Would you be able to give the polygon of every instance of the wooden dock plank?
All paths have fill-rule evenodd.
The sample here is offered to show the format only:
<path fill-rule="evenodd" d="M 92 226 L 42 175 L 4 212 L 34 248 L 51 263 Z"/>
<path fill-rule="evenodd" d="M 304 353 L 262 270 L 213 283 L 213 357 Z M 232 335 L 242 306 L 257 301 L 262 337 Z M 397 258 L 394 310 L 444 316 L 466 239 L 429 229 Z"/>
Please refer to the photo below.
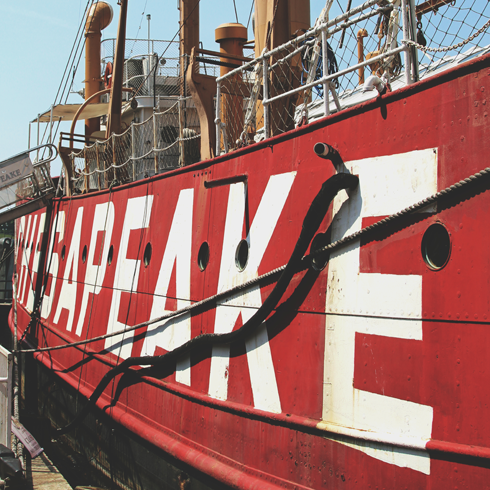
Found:
<path fill-rule="evenodd" d="M 26 458 L 26 477 L 30 484 L 33 490 L 72 490 L 72 488 L 63 476 L 45 453 L 43 453 L 34 459 Z"/>

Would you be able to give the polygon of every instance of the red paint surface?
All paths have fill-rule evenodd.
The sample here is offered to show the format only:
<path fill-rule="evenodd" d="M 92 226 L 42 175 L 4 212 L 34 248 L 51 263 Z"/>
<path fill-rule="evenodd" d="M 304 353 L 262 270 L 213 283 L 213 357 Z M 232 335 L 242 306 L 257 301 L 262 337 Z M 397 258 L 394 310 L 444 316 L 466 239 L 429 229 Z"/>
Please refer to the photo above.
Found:
<path fill-rule="evenodd" d="M 431 488 L 487 488 L 490 477 L 488 468 L 490 431 L 490 369 L 485 361 L 490 348 L 490 279 L 488 215 L 490 193 L 485 186 L 475 195 L 469 195 L 435 214 L 407 219 L 405 225 L 388 236 L 362 244 L 361 272 L 422 275 L 423 342 L 357 334 L 353 387 L 431 406 L 434 411 L 431 440 L 427 446 L 431 459 L 431 475 L 383 463 L 311 429 L 322 418 L 326 269 L 315 278 L 310 272 L 297 274 L 286 294 L 287 300 L 269 317 L 267 328 L 283 414 L 273 415 L 255 409 L 243 342 L 231 346 L 228 401 L 209 398 L 210 352 L 193 353 L 190 388 L 175 382 L 175 373 L 162 373 L 162 380 L 144 382 L 124 388 L 111 414 L 116 420 L 176 457 L 236 488 Z M 137 184 L 114 189 L 110 197 L 115 207 L 113 264 L 107 268 L 101 294 L 89 297 L 89 309 L 81 337 L 75 336 L 86 266 L 79 260 L 77 298 L 73 331 L 66 332 L 67 310 L 54 325 L 55 299 L 50 315 L 34 333 L 42 347 L 106 334 L 120 236 L 128 199 L 149 194 L 155 195 L 148 229 L 131 231 L 127 257 L 141 260 L 147 242 L 152 244 L 151 266 L 141 266 L 135 291 L 122 294 L 119 320 L 133 326 L 149 319 L 156 282 L 180 189 L 194 188 L 191 282 L 191 298 L 195 302 L 217 293 L 228 185 L 205 190 L 203 181 L 247 174 L 249 218 L 251 224 L 270 176 L 296 170 L 297 176 L 259 268 L 259 275 L 287 263 L 310 203 L 324 181 L 336 171 L 330 163 L 313 155 L 313 144 L 322 141 L 335 145 L 344 161 L 438 147 L 438 183 L 440 190 L 488 166 L 490 150 L 489 126 L 483 102 L 490 89 L 488 58 L 456 71 L 345 112 L 251 149 Z M 84 207 L 80 252 L 90 239 L 95 205 L 109 200 L 109 192 L 59 201 L 59 209 L 66 213 L 64 242 L 55 245 L 54 252 L 60 254 L 64 244 L 67 255 L 78 208 Z M 429 270 L 421 257 L 420 246 L 423 233 L 436 220 L 444 223 L 452 238 L 450 262 L 440 271 Z M 103 354 L 83 367 L 60 375 L 75 388 L 81 375 L 81 393 L 88 396 L 117 357 Z M 67 369 L 84 358 L 81 349 L 67 349 L 37 356 L 41 362 Z M 30 322 L 25 306 L 34 273 L 26 274 L 18 260 L 18 274 L 22 285 L 18 315 L 20 335 Z M 214 331 L 215 310 L 192 316 L 191 336 Z M 197 254 L 203 240 L 210 245 L 209 267 L 202 273 L 197 266 Z M 176 309 L 176 270 L 172 272 L 166 309 Z M 28 218 L 27 234 L 19 240 L 30 245 L 37 236 L 38 221 Z M 66 259 L 46 292 L 60 292 Z M 131 350 L 134 356 L 140 355 L 145 328 Z M 113 388 L 111 384 L 98 406 L 108 406 Z M 101 340 L 86 349 L 101 352 L 105 344 Z M 272 286 L 263 286 L 261 293 L 264 300 Z M 34 254 L 30 255 L 29 268 L 33 267 Z"/>

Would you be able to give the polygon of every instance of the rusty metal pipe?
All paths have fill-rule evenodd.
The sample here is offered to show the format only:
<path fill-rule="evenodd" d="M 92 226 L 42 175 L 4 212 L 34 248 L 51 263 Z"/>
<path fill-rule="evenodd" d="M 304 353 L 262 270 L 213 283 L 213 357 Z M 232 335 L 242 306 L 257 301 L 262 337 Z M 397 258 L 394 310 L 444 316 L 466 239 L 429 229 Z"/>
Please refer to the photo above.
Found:
<path fill-rule="evenodd" d="M 70 149 L 74 148 L 73 147 L 73 138 L 75 126 L 78 119 L 80 115 L 86 106 L 90 103 L 97 97 L 109 93 L 112 89 L 104 89 L 94 94 L 87 99 L 85 101 L 79 108 L 74 116 L 70 130 L 69 134 L 70 136 Z M 129 88 L 123 87 L 121 91 L 130 92 L 134 91 L 134 88 Z"/>
<path fill-rule="evenodd" d="M 243 58 L 243 46 L 247 39 L 247 31 L 246 27 L 238 23 L 227 23 L 219 26 L 215 31 L 215 41 L 220 44 L 221 60 L 220 76 L 222 77 L 234 69 L 237 65 L 228 66 L 229 55 L 235 56 L 239 58 Z M 222 122 L 228 126 L 226 128 L 228 140 L 233 149 L 236 145 L 243 127 L 243 97 L 238 90 L 234 89 L 239 93 L 222 95 Z M 234 83 L 239 87 L 242 80 L 242 75 L 238 73 L 233 75 Z"/>
<path fill-rule="evenodd" d="M 362 63 L 364 60 L 364 55 L 363 38 L 368 36 L 368 32 L 364 29 L 360 29 L 357 34 L 358 54 L 358 63 Z M 365 84 L 364 83 L 364 68 L 363 66 L 359 68 L 359 85 Z"/>
<path fill-rule="evenodd" d="M 91 99 L 95 104 L 97 101 L 90 98 L 100 90 L 101 76 L 100 69 L 101 47 L 101 31 L 107 27 L 112 21 L 113 13 L 112 7 L 104 2 L 100 1 L 92 6 L 87 16 L 85 28 L 85 100 Z M 89 136 L 94 132 L 100 130 L 100 125 L 99 118 L 86 119 L 85 126 L 85 135 Z"/>

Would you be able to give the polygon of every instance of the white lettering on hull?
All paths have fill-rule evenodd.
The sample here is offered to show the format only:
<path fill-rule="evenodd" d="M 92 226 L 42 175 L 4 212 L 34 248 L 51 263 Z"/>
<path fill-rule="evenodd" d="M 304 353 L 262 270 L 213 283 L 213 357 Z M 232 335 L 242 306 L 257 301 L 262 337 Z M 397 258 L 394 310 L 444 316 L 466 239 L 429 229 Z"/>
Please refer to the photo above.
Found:
<path fill-rule="evenodd" d="M 38 230 L 37 237 L 35 241 L 33 246 L 34 256 L 32 268 L 32 279 L 31 284 L 29 290 L 27 302 L 26 306 L 27 310 L 32 312 L 34 305 L 34 296 L 35 284 L 33 280 L 34 278 L 34 274 L 38 272 L 39 261 L 41 252 L 40 247 L 40 243 L 41 237 L 44 231 L 44 227 L 45 223 L 46 213 L 42 213 L 40 217 Z"/>
<path fill-rule="evenodd" d="M 72 330 L 76 304 L 78 281 L 78 273 L 79 253 L 81 241 L 81 232 L 83 216 L 83 207 L 80 207 L 77 212 L 75 223 L 72 233 L 69 251 L 68 251 L 62 284 L 59 295 L 59 300 L 53 320 L 56 325 L 59 321 L 61 313 L 64 309 L 68 311 L 68 319 L 66 325 L 66 331 Z"/>
<path fill-rule="evenodd" d="M 417 275 L 403 275 L 360 273 L 360 241 L 358 240 L 331 255 L 328 268 L 326 334 L 323 420 L 356 429 L 428 440 L 431 436 L 433 413 L 432 407 L 369 392 L 354 388 L 355 345 L 356 333 L 384 336 L 401 339 L 422 340 L 422 277 Z M 437 192 L 437 156 L 433 149 L 398 155 L 368 159 L 347 163 L 346 167 L 353 174 L 359 175 L 360 183 L 358 188 L 348 194 L 344 190 L 334 199 L 334 221 L 332 227 L 332 242 L 361 229 L 363 218 L 390 215 Z M 375 444 L 346 444 L 382 461 L 430 474 L 430 459 L 428 455 L 417 451 L 395 449 Z M 411 318 L 395 319 L 403 315 L 400 311 L 411 312 Z M 346 315 L 341 313 L 360 313 L 367 316 Z"/>
<path fill-rule="evenodd" d="M 128 247 L 130 234 L 132 230 L 142 230 L 148 227 L 151 214 L 153 199 L 154 195 L 147 195 L 128 200 L 118 253 L 115 276 L 114 278 L 112 299 L 107 329 L 107 333 L 111 333 L 117 331 L 125 329 L 127 325 L 119 321 L 121 294 L 124 292 L 134 293 L 136 289 L 141 262 L 139 259 L 131 259 L 127 258 Z M 105 349 L 125 359 L 131 356 L 134 332 L 133 331 L 107 338 L 105 341 Z"/>
<path fill-rule="evenodd" d="M 101 290 L 105 275 L 107 264 L 107 258 L 111 242 L 114 220 L 114 204 L 110 201 L 106 203 L 98 204 L 95 209 L 86 269 L 83 293 L 80 311 L 76 329 L 76 335 L 81 336 L 85 320 L 89 297 L 90 292 L 95 297 Z M 103 239 L 101 243 L 101 249 L 96 250 L 98 232 L 103 232 Z M 97 261 L 94 265 L 95 257 Z"/>
<path fill-rule="evenodd" d="M 246 240 L 249 246 L 248 264 L 242 273 L 237 270 L 235 262 L 236 247 L 241 240 L 245 213 L 246 186 L 242 183 L 231 184 L 230 188 L 219 277 L 218 292 L 247 281 L 258 276 L 258 269 L 292 186 L 296 172 L 271 176 L 258 208 Z M 245 342 L 254 403 L 255 408 L 277 413 L 281 412 L 281 406 L 266 326 L 264 322 L 252 337 L 248 338 Z M 232 331 L 240 314 L 244 323 L 248 321 L 262 303 L 260 289 L 257 285 L 242 294 L 236 295 L 223 302 L 217 307 L 215 323 L 215 333 L 227 333 Z M 217 346 L 212 349 L 209 395 L 217 399 L 226 400 L 228 395 L 228 375 L 230 346 Z"/>
<path fill-rule="evenodd" d="M 42 296 L 41 318 L 46 319 L 49 317 L 53 304 L 55 296 L 57 275 L 59 268 L 59 256 L 57 252 L 54 252 L 56 233 L 59 233 L 58 243 L 62 242 L 64 237 L 65 217 L 65 211 L 59 211 L 54 222 L 51 233 L 48 257 L 48 264 L 49 270 L 48 275 L 51 275 L 51 285 L 49 293 L 44 289 Z"/>
<path fill-rule="evenodd" d="M 22 303 L 22 288 L 23 279 L 25 272 L 25 264 L 24 251 L 22 247 L 23 241 L 27 241 L 26 218 L 27 217 L 23 216 L 18 220 L 18 252 L 17 261 L 19 265 L 18 268 L 18 284 L 17 297 L 18 301 Z M 30 220 L 30 216 L 27 218 Z M 29 225 L 29 220 L 27 225 Z"/>
<path fill-rule="evenodd" d="M 194 189 L 181 190 L 174 214 L 158 278 L 153 297 L 153 303 L 150 318 L 157 318 L 169 312 L 165 308 L 171 275 L 175 263 L 176 271 L 176 286 L 177 310 L 189 305 L 190 291 L 190 275 L 192 235 L 193 199 Z M 190 313 L 182 316 L 177 319 L 171 319 L 161 324 L 150 325 L 146 334 L 142 350 L 142 355 L 153 356 L 157 346 L 170 351 L 190 340 L 191 336 L 191 317 Z M 191 385 L 190 355 L 176 362 L 176 381 L 187 385 Z"/>
<path fill-rule="evenodd" d="M 19 279 L 19 290 L 18 297 L 20 302 L 25 305 L 25 301 L 26 289 L 31 281 L 31 272 L 29 269 L 29 265 L 32 249 L 30 245 L 34 238 L 34 231 L 37 223 L 38 215 L 30 215 L 27 219 L 27 225 L 26 227 L 24 217 L 21 218 L 21 231 L 23 238 L 23 247 L 21 253 L 21 271 Z"/>

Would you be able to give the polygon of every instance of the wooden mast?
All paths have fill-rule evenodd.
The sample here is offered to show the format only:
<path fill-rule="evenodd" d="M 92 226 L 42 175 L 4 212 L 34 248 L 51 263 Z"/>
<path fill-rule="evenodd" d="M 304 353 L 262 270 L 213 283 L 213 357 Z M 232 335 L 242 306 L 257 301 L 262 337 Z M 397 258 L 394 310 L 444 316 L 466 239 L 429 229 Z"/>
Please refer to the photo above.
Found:
<path fill-rule="evenodd" d="M 106 133 L 106 138 L 110 137 L 112 133 L 119 133 L 121 125 L 122 92 L 123 72 L 126 32 L 126 25 L 128 0 L 120 0 L 121 7 L 119 21 L 116 46 L 116 52 L 114 58 L 113 75 L 110 95 L 109 110 Z"/>
<path fill-rule="evenodd" d="M 199 12 L 199 0 L 180 0 L 180 24 L 181 28 L 180 33 L 180 56 L 181 62 L 180 66 L 181 84 L 181 95 L 185 97 L 185 85 L 184 83 L 186 70 L 190 56 L 194 47 L 198 50 L 199 44 L 199 21 L 200 17 Z"/>
<path fill-rule="evenodd" d="M 289 41 L 309 28 L 310 22 L 310 0 L 255 0 L 255 56 L 259 57 L 264 49 L 271 50 Z M 271 104 L 269 110 L 271 114 L 276 114 L 275 123 L 269 127 L 270 136 L 287 131 L 294 127 L 294 120 L 292 116 L 298 97 L 281 100 Z M 290 80 L 286 80 L 272 72 L 269 77 L 269 96 L 273 97 L 279 93 L 296 88 L 299 84 L 298 82 L 301 70 L 301 61 L 300 56 L 296 56 L 289 62 L 292 76 Z M 263 126 L 263 120 L 261 116 L 263 112 L 262 101 L 257 101 L 257 129 Z"/>

